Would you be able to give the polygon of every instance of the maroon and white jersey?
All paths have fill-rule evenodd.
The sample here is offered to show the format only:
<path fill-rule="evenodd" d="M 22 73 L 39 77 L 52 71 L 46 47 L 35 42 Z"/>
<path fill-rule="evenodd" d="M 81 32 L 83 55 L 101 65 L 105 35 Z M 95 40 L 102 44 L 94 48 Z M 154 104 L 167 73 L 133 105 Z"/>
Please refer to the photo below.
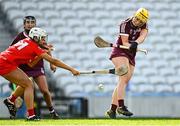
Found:
<path fill-rule="evenodd" d="M 12 45 L 16 44 L 18 42 L 23 39 L 28 38 L 28 35 L 24 32 L 20 32 L 15 38 L 11 44 Z"/>
<path fill-rule="evenodd" d="M 44 75 L 45 74 L 44 69 L 44 65 L 43 60 L 41 60 L 32 68 L 30 67 L 26 64 L 22 64 L 18 67 L 21 69 L 29 76 L 34 77 L 41 75 Z M 27 38 L 28 36 L 24 31 L 22 32 L 20 32 L 15 38 L 11 44 L 12 45 L 16 44 L 18 42 L 23 39 Z"/>
<path fill-rule="evenodd" d="M 129 36 L 128 38 L 129 42 L 132 42 L 136 40 L 140 35 L 141 30 L 144 29 L 148 29 L 147 24 L 145 24 L 141 27 L 137 27 L 133 26 L 132 22 L 132 18 L 129 18 L 127 19 L 120 24 L 119 37 L 117 43 L 118 45 L 122 45 L 121 35 Z"/>
<path fill-rule="evenodd" d="M 130 43 L 135 41 L 140 35 L 141 30 L 144 29 L 148 29 L 147 24 L 145 24 L 141 27 L 135 27 L 132 23 L 132 18 L 129 18 L 127 19 L 120 24 L 120 28 L 119 33 L 120 31 L 118 39 L 116 43 L 118 45 L 123 45 L 122 42 L 121 36 L 123 36 L 123 35 L 128 37 L 128 42 Z M 133 54 L 128 50 L 127 49 L 113 48 L 111 54 L 110 59 L 114 58 L 115 57 L 123 56 L 128 58 L 130 63 L 130 64 L 134 66 L 135 64 L 135 55 Z"/>

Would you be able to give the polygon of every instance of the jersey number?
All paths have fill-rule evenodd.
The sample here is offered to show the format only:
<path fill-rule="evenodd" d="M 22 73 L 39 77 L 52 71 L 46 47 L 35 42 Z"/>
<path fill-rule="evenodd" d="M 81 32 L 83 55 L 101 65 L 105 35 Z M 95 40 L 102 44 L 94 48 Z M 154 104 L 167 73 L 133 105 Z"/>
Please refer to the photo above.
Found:
<path fill-rule="evenodd" d="M 20 41 L 14 45 L 16 46 L 18 50 L 20 50 L 28 45 L 28 43 L 27 42 Z"/>

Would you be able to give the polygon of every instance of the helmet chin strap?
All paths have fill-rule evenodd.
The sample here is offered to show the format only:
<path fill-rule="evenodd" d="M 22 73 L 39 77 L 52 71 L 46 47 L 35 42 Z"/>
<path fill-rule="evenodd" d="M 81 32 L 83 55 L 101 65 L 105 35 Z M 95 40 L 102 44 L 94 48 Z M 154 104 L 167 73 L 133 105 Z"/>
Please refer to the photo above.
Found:
<path fill-rule="evenodd" d="M 130 25 L 135 29 L 139 27 L 137 26 L 135 26 L 131 20 Z"/>
<path fill-rule="evenodd" d="M 130 24 L 133 28 L 138 28 L 142 27 L 145 23 L 138 26 L 135 26 L 133 23 L 133 21 L 131 21 Z M 132 20 L 133 20 L 133 19 L 132 18 Z"/>

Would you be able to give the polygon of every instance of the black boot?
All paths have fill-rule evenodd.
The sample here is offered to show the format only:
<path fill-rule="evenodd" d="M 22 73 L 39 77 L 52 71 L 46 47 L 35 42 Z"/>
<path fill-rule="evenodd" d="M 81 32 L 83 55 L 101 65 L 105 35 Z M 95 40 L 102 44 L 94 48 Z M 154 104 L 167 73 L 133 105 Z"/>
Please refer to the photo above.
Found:
<path fill-rule="evenodd" d="M 40 119 L 35 115 L 31 117 L 27 117 L 27 121 L 40 121 Z"/>
<path fill-rule="evenodd" d="M 13 119 L 15 118 L 17 109 L 16 108 L 14 104 L 13 104 L 6 98 L 4 101 L 4 103 L 8 109 L 10 114 L 10 118 Z"/>
<path fill-rule="evenodd" d="M 126 106 L 121 106 L 123 107 L 118 107 L 117 110 L 118 113 L 126 116 L 132 116 L 134 114 L 128 110 Z"/>
<path fill-rule="evenodd" d="M 105 114 L 106 116 L 112 119 L 115 119 L 116 117 L 116 112 L 115 112 L 110 109 L 111 110 L 108 110 Z"/>
<path fill-rule="evenodd" d="M 60 118 L 58 114 L 54 111 L 55 112 L 50 113 L 52 119 L 59 119 Z"/>

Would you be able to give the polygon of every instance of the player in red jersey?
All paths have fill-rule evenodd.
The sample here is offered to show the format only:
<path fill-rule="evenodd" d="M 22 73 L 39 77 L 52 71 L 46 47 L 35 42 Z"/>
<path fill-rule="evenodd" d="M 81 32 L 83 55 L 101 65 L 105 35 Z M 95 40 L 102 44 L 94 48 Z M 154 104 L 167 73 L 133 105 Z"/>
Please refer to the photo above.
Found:
<path fill-rule="evenodd" d="M 51 118 L 56 119 L 60 118 L 59 117 L 57 113 L 55 111 L 52 102 L 52 100 L 50 92 L 48 88 L 47 80 L 46 79 L 44 67 L 44 63 L 42 59 L 32 68 L 26 64 L 22 64 L 18 67 L 22 70 L 30 77 L 32 77 L 34 81 L 35 81 L 43 95 L 46 103 L 48 107 L 51 117 Z M 27 16 L 23 18 L 24 27 L 24 31 L 19 33 L 15 38 L 12 43 L 11 45 L 13 45 L 20 41 L 21 40 L 27 38 L 29 33 L 30 29 L 36 26 L 36 18 L 33 16 Z M 17 99 L 15 97 L 14 99 L 13 93 L 9 98 L 5 99 L 5 103 L 7 103 L 7 99 L 8 99 L 13 102 Z M 56 70 L 56 66 L 55 66 L 52 64 L 50 64 L 50 67 L 53 72 L 57 71 Z M 15 110 L 12 116 L 11 114 L 11 118 L 14 118 L 16 113 Z"/>
<path fill-rule="evenodd" d="M 45 31 L 42 29 L 34 27 L 30 30 L 29 34 L 29 38 L 24 39 L 15 44 L 11 46 L 3 52 L 0 53 L 0 75 L 11 82 L 16 84 L 18 86 L 14 92 L 13 94 L 16 98 L 24 93 L 24 99 L 26 104 L 28 115 L 28 120 L 33 120 L 37 119 L 37 118 L 34 113 L 34 109 L 33 105 L 34 101 L 33 87 L 33 83 L 32 82 L 26 74 L 20 69 L 17 67 L 21 64 L 29 64 L 30 66 L 34 66 L 40 59 L 44 59 L 58 67 L 68 70 L 74 75 L 80 75 L 79 71 L 78 71 L 59 60 L 51 57 L 51 56 L 47 54 L 50 48 L 43 43 L 46 43 L 46 39 L 47 35 Z M 8 108 L 11 114 L 14 110 L 14 103 L 12 102 L 8 102 Z M 43 48 L 46 47 L 46 50 L 41 48 Z"/>
<path fill-rule="evenodd" d="M 120 24 L 120 33 L 117 42 L 118 45 L 124 45 L 131 48 L 130 49 L 130 50 L 121 49 L 117 48 L 113 48 L 111 54 L 110 58 L 115 67 L 118 68 L 122 66 L 120 65 L 126 65 L 128 68 L 128 72 L 126 75 L 120 76 L 116 87 L 112 95 L 112 101 L 110 110 L 107 111 L 106 114 L 107 115 L 111 118 L 116 118 L 116 111 L 120 114 L 122 114 L 126 116 L 132 116 L 133 114 L 134 113 L 130 112 L 124 104 L 124 99 L 126 87 L 133 74 L 135 65 L 135 59 L 137 47 L 140 44 L 144 41 L 148 33 L 147 20 L 148 22 L 149 16 L 149 12 L 145 8 L 141 8 L 137 10 L 133 17 L 127 19 Z"/>

